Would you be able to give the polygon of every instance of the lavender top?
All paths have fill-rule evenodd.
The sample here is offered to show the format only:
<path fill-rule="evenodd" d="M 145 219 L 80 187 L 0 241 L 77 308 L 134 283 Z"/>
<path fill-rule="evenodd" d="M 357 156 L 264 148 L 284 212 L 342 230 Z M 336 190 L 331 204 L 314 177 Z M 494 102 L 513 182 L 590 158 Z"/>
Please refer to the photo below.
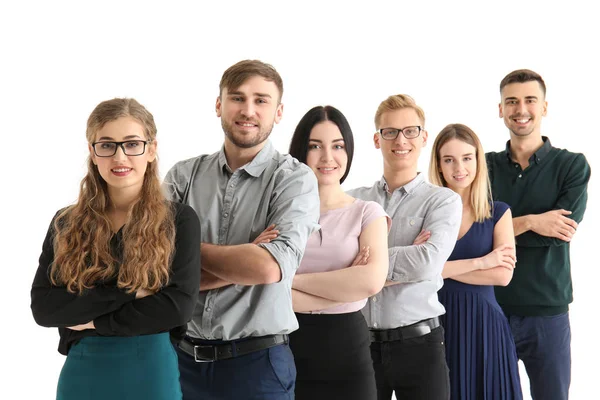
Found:
<path fill-rule="evenodd" d="M 319 222 L 321 229 L 312 233 L 309 237 L 304 255 L 298 270 L 297 274 L 331 271 L 349 267 L 359 252 L 359 238 L 362 232 L 371 222 L 380 217 L 387 215 L 382 206 L 375 202 L 356 199 L 353 203 L 345 207 L 331 210 L 321 213 Z M 354 312 L 360 310 L 365 306 L 367 299 L 350 303 L 347 303 L 323 310 L 316 310 L 311 313 L 328 314 L 336 314 Z M 388 225 L 392 223 L 388 217 Z"/>

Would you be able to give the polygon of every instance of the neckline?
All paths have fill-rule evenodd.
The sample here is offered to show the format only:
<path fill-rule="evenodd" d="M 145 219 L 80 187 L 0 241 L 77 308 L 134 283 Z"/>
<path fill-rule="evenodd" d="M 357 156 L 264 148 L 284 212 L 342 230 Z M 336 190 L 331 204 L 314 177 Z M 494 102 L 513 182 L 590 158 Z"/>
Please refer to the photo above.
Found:
<path fill-rule="evenodd" d="M 358 204 L 359 200 L 358 198 L 354 198 L 354 201 L 351 203 L 345 206 L 338 208 L 331 209 L 320 213 L 322 214 L 320 215 L 325 215 L 331 213 L 339 212 L 350 208 L 355 205 Z"/>

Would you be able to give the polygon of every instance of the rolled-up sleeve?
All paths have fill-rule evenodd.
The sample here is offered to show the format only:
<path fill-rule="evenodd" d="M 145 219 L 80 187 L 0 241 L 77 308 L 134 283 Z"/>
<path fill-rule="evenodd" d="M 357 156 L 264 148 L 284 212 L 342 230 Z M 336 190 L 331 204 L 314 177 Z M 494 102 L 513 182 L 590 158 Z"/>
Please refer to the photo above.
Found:
<path fill-rule="evenodd" d="M 294 168 L 281 170 L 276 178 L 276 182 L 271 198 L 267 225 L 274 224 L 279 233 L 278 237 L 270 242 L 259 245 L 268 251 L 280 265 L 282 280 L 290 279 L 295 274 L 303 255 L 308 238 L 312 232 L 319 228 L 318 222 L 320 207 L 317 182 L 313 172 L 306 166 L 293 159 Z"/>

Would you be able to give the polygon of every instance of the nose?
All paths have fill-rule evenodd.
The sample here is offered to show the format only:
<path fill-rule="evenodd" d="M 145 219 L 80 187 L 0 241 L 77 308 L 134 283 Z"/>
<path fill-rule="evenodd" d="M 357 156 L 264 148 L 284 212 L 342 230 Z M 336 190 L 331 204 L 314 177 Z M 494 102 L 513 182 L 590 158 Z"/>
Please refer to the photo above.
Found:
<path fill-rule="evenodd" d="M 253 103 L 251 102 L 246 102 L 242 108 L 241 112 L 244 117 L 249 118 L 253 117 L 255 114 L 255 107 Z"/>
<path fill-rule="evenodd" d="M 408 139 L 406 139 L 406 138 L 402 132 L 399 132 L 397 138 L 396 137 L 395 142 L 400 144 L 404 144 L 408 143 Z"/>
<path fill-rule="evenodd" d="M 327 162 L 333 159 L 331 149 L 327 148 L 324 148 L 321 153 L 321 161 L 323 162 Z"/>
<path fill-rule="evenodd" d="M 523 102 L 519 102 L 517 109 L 518 113 L 522 115 L 527 114 L 527 108 L 525 103 Z"/>
<path fill-rule="evenodd" d="M 118 161 L 127 159 L 127 155 L 125 153 L 123 149 L 123 145 L 119 145 L 121 146 L 117 146 L 117 148 L 116 152 L 113 157 L 114 160 Z"/>

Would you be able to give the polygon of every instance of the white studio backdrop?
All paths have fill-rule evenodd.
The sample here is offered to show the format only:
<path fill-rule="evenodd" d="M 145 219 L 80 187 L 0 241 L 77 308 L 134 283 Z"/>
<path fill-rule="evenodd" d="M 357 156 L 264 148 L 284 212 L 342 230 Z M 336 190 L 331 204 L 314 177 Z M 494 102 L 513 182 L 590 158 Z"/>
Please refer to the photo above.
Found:
<path fill-rule="evenodd" d="M 554 5 L 539 1 L 509 1 L 485 5 L 473 2 L 391 2 L 369 1 L 359 6 L 335 1 L 274 2 L 231 1 L 207 5 L 196 2 L 40 2 L 25 1 L 0 4 L 0 113 L 2 196 L 0 255 L 5 282 L 2 292 L 2 358 L 4 365 L 0 399 L 53 399 L 64 357 L 57 353 L 58 332 L 37 326 L 31 317 L 29 292 L 47 227 L 56 210 L 75 201 L 86 164 L 85 122 L 98 102 L 115 97 L 135 97 L 154 114 L 158 128 L 160 167 L 162 175 L 178 160 L 218 151 L 224 138 L 214 107 L 221 75 L 226 68 L 241 59 L 254 58 L 273 64 L 284 78 L 284 116 L 270 137 L 279 151 L 286 153 L 294 127 L 305 112 L 316 105 L 330 104 L 340 109 L 350 121 L 356 140 L 355 158 L 345 188 L 372 184 L 382 173 L 381 153 L 373 148 L 373 116 L 378 104 L 390 94 L 408 93 L 425 109 L 430 140 L 420 159 L 420 170 L 426 173 L 432 141 L 445 124 L 459 122 L 471 126 L 480 137 L 486 150 L 502 150 L 509 135 L 498 115 L 499 82 L 510 70 L 527 67 L 541 74 L 547 83 L 549 109 L 541 128 L 555 146 L 585 154 L 593 170 L 586 215 L 571 245 L 575 299 L 571 307 L 573 372 L 571 399 L 596 399 L 596 364 L 600 356 L 594 331 L 599 278 L 594 227 L 599 225 L 596 174 L 600 165 L 596 149 L 598 76 L 595 42 L 600 36 L 590 3 L 576 1 Z M 525 398 L 529 398 L 527 377 L 520 366 Z"/>

